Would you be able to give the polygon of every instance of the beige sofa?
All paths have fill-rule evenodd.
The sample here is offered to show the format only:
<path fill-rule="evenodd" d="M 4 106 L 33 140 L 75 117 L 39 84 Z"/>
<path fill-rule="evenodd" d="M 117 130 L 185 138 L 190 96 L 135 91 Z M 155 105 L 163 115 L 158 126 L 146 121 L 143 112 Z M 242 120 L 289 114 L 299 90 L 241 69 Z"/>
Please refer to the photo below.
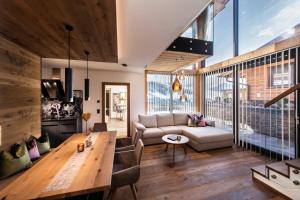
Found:
<path fill-rule="evenodd" d="M 188 113 L 172 113 L 174 114 L 166 113 L 168 114 L 146 115 L 139 115 L 139 122 L 135 122 L 135 127 L 141 137 L 144 144 L 146 145 L 163 143 L 162 136 L 169 134 L 178 134 L 187 136 L 189 139 L 188 145 L 195 149 L 195 150 L 200 151 L 218 148 L 228 147 L 232 146 L 233 142 L 233 135 L 232 131 L 229 131 L 215 127 L 215 122 L 206 120 L 209 126 L 203 127 L 188 127 Z"/>

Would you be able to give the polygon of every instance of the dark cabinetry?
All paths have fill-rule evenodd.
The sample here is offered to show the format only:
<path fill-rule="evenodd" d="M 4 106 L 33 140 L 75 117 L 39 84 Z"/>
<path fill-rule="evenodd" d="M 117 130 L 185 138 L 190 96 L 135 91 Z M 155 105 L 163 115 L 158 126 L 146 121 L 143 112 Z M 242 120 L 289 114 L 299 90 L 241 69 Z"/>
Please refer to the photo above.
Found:
<path fill-rule="evenodd" d="M 82 132 L 81 122 L 81 118 L 76 118 L 72 119 L 64 119 L 54 120 L 56 119 L 46 120 L 42 121 L 42 128 L 43 132 L 49 133 L 60 134 L 70 134 Z"/>

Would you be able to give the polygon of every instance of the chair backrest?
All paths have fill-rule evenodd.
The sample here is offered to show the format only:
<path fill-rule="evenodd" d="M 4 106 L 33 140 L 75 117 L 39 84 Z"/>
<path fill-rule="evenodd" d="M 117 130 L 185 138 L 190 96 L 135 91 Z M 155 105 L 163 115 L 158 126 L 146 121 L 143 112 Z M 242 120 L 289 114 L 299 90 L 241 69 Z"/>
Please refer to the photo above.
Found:
<path fill-rule="evenodd" d="M 100 132 L 107 131 L 107 125 L 104 121 L 104 123 L 94 123 L 93 132 Z"/>
<path fill-rule="evenodd" d="M 141 139 L 139 139 L 135 148 L 135 152 L 137 159 L 137 163 L 140 165 L 141 160 L 143 151 L 144 149 L 144 145 Z"/>

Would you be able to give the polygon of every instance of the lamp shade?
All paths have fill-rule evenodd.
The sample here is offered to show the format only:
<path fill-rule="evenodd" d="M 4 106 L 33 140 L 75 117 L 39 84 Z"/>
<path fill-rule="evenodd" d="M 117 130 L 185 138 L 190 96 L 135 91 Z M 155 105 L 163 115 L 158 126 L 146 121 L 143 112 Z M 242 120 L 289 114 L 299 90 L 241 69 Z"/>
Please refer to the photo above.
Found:
<path fill-rule="evenodd" d="M 65 68 L 65 89 L 66 97 L 67 101 L 73 102 L 72 101 L 73 97 L 72 90 L 72 68 Z"/>
<path fill-rule="evenodd" d="M 179 80 L 178 81 L 178 77 L 176 74 L 176 77 L 172 85 L 172 88 L 173 92 L 180 92 L 182 90 L 182 86 Z"/>
<path fill-rule="evenodd" d="M 85 99 L 86 101 L 90 100 L 89 93 L 89 84 L 90 86 L 89 82 L 90 83 L 88 78 L 86 78 L 84 82 L 85 94 Z"/>
<path fill-rule="evenodd" d="M 184 90 L 182 90 L 182 94 L 180 96 L 180 101 L 183 102 L 187 102 L 188 98 L 186 94 L 185 95 Z"/>

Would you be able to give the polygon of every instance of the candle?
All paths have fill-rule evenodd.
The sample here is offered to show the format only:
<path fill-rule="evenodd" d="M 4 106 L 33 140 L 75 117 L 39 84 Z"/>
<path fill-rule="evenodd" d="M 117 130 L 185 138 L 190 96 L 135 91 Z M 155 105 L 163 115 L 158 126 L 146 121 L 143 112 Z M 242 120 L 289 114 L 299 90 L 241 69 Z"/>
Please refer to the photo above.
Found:
<path fill-rule="evenodd" d="M 181 140 L 181 136 L 178 135 L 177 138 L 178 142 L 179 141 Z"/>
<path fill-rule="evenodd" d="M 84 143 L 80 143 L 78 144 L 77 145 L 77 151 L 79 152 L 83 152 L 84 150 L 84 145 L 85 147 Z"/>

